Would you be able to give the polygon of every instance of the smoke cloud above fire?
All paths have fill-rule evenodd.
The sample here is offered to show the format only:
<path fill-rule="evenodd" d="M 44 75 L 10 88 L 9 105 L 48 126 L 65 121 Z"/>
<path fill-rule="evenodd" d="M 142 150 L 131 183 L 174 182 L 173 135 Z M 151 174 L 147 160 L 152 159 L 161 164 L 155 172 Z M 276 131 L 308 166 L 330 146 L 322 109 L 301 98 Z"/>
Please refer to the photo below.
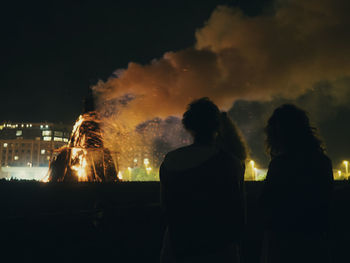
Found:
<path fill-rule="evenodd" d="M 100 81 L 94 88 L 102 111 L 104 106 L 109 105 L 108 101 L 122 101 L 118 110 L 120 120 L 133 121 L 133 125 L 151 118 L 173 115 L 180 115 L 191 100 L 205 96 L 209 97 L 222 108 L 228 110 L 237 99 L 265 101 L 277 98 L 295 99 L 313 89 L 315 84 L 321 81 L 328 81 L 332 86 L 332 94 L 339 103 L 346 103 L 345 95 L 349 97 L 348 85 L 340 80 L 350 76 L 350 19 L 348 19 L 349 1 L 333 0 L 297 0 L 293 1 L 276 1 L 274 13 L 251 17 L 247 16 L 238 9 L 225 6 L 217 7 L 203 27 L 195 31 L 195 45 L 183 50 L 166 52 L 162 58 L 155 59 L 145 66 L 131 61 L 127 68 L 119 70 L 105 82 Z M 127 100 L 121 98 L 133 98 Z"/>

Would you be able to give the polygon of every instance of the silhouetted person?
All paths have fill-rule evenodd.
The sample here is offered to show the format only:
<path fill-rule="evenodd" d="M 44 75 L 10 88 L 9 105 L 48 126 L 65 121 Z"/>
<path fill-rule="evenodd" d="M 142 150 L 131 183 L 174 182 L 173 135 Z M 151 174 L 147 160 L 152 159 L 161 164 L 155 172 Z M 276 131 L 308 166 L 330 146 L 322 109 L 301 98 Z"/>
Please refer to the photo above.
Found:
<path fill-rule="evenodd" d="M 225 151 L 230 153 L 240 160 L 242 165 L 245 171 L 245 163 L 248 156 L 247 150 L 247 146 L 239 130 L 231 119 L 226 112 L 221 112 L 221 119 L 220 117 L 221 122 L 219 132 L 216 140 L 219 148 L 223 149 Z M 247 216 L 246 195 L 244 179 L 244 173 L 241 173 L 239 178 L 241 199 L 243 200 L 244 216 L 244 224 L 248 223 L 247 222 Z M 239 247 L 240 257 L 241 261 L 244 261 L 244 244 L 242 243 Z"/>
<path fill-rule="evenodd" d="M 221 112 L 220 121 L 220 127 L 216 141 L 219 148 L 233 155 L 240 160 L 243 167 L 245 168 L 245 162 L 247 158 L 247 148 L 246 144 L 241 135 L 239 130 L 236 126 L 232 119 L 228 116 L 226 112 Z M 244 172 L 239 179 L 241 188 L 244 189 Z M 244 191 L 241 193 L 244 194 Z"/>
<path fill-rule="evenodd" d="M 191 145 L 177 149 L 167 154 L 160 168 L 161 192 L 161 206 L 165 215 L 167 228 L 165 232 L 161 257 L 161 262 L 239 262 L 238 246 L 244 222 L 244 212 L 240 180 L 243 176 L 244 172 L 242 161 L 231 153 L 219 147 L 216 139 L 220 126 L 221 118 L 219 109 L 207 97 L 191 102 L 183 116 L 183 124 L 185 128 L 193 137 L 194 141 Z"/>
<path fill-rule="evenodd" d="M 275 110 L 269 120 L 266 128 L 267 146 L 271 159 L 261 200 L 266 229 L 263 246 L 262 257 L 262 262 L 274 262 L 278 263 L 291 262 L 329 262 L 329 255 L 326 237 L 328 228 L 329 204 L 333 182 L 333 177 L 331 160 L 325 155 L 322 143 L 315 133 L 315 128 L 310 126 L 307 114 L 302 110 L 293 105 L 285 104 Z"/>

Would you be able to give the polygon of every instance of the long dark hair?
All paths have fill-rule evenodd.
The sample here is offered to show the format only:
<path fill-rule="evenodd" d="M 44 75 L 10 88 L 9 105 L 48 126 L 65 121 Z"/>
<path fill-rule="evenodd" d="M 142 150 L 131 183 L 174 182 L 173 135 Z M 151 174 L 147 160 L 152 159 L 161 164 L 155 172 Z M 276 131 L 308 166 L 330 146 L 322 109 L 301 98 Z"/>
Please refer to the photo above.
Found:
<path fill-rule="evenodd" d="M 266 141 L 267 151 L 271 156 L 272 158 L 284 153 L 291 153 L 316 151 L 324 153 L 325 149 L 323 143 L 318 137 L 316 128 L 312 127 L 306 112 L 292 104 L 284 104 L 274 110 L 273 114 L 269 119 L 265 131 L 267 136 Z"/>
<path fill-rule="evenodd" d="M 232 154 L 237 157 L 240 161 L 244 163 L 247 158 L 248 153 L 247 152 L 247 147 L 245 142 L 239 130 L 236 126 L 232 119 L 228 116 L 226 112 L 221 112 L 221 122 L 219 132 L 217 138 L 217 143 L 220 148 Z"/>

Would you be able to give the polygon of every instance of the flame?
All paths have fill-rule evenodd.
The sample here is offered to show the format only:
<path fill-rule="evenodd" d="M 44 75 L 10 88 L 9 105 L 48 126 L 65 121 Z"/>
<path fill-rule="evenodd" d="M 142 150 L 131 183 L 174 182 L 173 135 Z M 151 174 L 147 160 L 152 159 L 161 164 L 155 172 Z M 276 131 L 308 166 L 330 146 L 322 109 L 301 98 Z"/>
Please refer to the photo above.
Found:
<path fill-rule="evenodd" d="M 52 160 L 49 171 L 50 175 L 50 180 L 55 181 L 77 181 L 81 182 L 88 181 L 96 181 L 100 182 L 109 181 L 118 181 L 117 170 L 109 149 L 104 146 L 102 131 L 100 127 L 100 122 L 98 114 L 93 111 L 80 115 L 73 128 L 70 140 L 67 146 L 62 148 L 57 151 L 57 155 Z"/>
<path fill-rule="evenodd" d="M 83 116 L 84 115 L 80 115 L 78 119 L 74 125 L 72 132 L 72 136 L 71 141 L 73 142 L 77 142 L 80 134 L 78 131 L 85 119 Z"/>
<path fill-rule="evenodd" d="M 85 149 L 77 148 L 73 148 L 72 151 L 71 157 L 71 161 L 73 164 L 71 165 L 71 169 L 75 171 L 78 178 L 78 181 L 88 181 L 88 176 L 87 169 L 88 165 L 87 156 L 87 152 Z"/>

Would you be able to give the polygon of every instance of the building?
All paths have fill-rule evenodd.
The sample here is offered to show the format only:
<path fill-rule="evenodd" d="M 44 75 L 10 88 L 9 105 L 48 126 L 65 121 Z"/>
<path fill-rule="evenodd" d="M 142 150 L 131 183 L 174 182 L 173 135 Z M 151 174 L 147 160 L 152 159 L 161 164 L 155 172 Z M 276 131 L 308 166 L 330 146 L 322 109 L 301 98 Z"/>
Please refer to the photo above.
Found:
<path fill-rule="evenodd" d="M 14 167 L 16 171 L 21 167 L 48 167 L 51 156 L 54 150 L 66 145 L 68 142 L 72 127 L 64 124 L 46 123 L 16 123 L 7 122 L 0 124 L 0 166 L 2 173 L 9 173 L 9 168 Z"/>

